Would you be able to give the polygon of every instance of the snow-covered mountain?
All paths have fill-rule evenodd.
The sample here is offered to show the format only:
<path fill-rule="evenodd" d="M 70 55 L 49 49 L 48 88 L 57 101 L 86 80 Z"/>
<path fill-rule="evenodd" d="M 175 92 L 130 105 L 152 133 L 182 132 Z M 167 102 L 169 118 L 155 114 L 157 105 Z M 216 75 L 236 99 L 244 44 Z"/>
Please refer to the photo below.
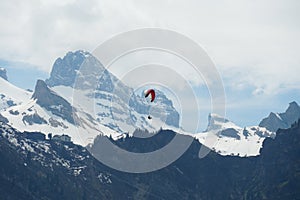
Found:
<path fill-rule="evenodd" d="M 173 106 L 172 102 L 161 92 L 156 89 L 156 98 L 154 103 L 150 105 L 144 98 L 134 93 L 134 90 L 124 84 L 116 77 L 104 68 L 100 62 L 95 57 L 89 53 L 84 51 L 68 52 L 65 57 L 57 59 L 54 63 L 50 78 L 45 81 L 53 90 L 66 99 L 74 104 L 74 107 L 83 109 L 89 113 L 102 124 L 118 132 L 132 132 L 138 128 L 153 131 L 157 130 L 165 122 L 167 125 L 177 127 L 179 126 L 179 115 Z M 152 120 L 146 119 L 150 113 L 153 118 Z"/>
<path fill-rule="evenodd" d="M 259 154 L 262 147 L 262 143 L 266 137 L 275 138 L 277 129 L 285 129 L 289 128 L 296 122 L 300 119 L 300 106 L 295 102 L 291 102 L 287 109 L 284 113 L 275 113 L 271 112 L 269 116 L 261 121 L 258 126 L 245 127 L 243 128 L 238 126 L 224 117 L 214 114 L 209 114 L 208 125 L 207 130 L 202 133 L 198 133 L 195 137 L 202 143 L 207 139 L 211 139 L 215 141 L 210 148 L 222 155 L 254 156 Z"/>
<path fill-rule="evenodd" d="M 1 115 L 8 120 L 8 124 L 20 131 L 38 131 L 44 133 L 46 136 L 48 133 L 57 134 L 67 134 L 71 136 L 73 141 L 77 144 L 80 144 L 84 146 L 93 141 L 93 138 L 100 134 L 110 135 L 113 137 L 118 137 L 122 133 L 118 133 L 97 122 L 95 119 L 91 118 L 89 114 L 85 112 L 76 110 L 68 101 L 61 97 L 49 88 L 43 80 L 38 80 L 33 94 L 13 86 L 8 82 L 2 79 L 1 84 L 1 89 L 0 93 L 4 93 L 6 98 L 15 102 L 14 105 L 8 107 L 1 112 Z"/>
<path fill-rule="evenodd" d="M 225 118 L 216 114 L 210 114 L 208 118 L 208 125 L 207 130 L 201 133 L 196 134 L 195 138 L 199 140 L 200 143 L 206 143 L 203 141 L 211 139 L 216 142 L 212 142 L 210 148 L 215 151 L 222 155 L 227 155 L 250 156 L 254 156 L 259 155 L 260 150 L 263 142 L 266 137 L 275 137 L 275 133 L 270 131 L 265 128 L 257 126 L 246 127 L 242 128 Z"/>
<path fill-rule="evenodd" d="M 285 112 L 281 113 L 275 113 L 271 112 L 268 117 L 264 118 L 259 124 L 259 126 L 264 127 L 265 127 L 269 130 L 274 132 L 278 130 L 279 129 L 285 129 L 291 127 L 291 125 L 300 119 L 300 106 L 294 101 L 290 103 L 289 102 L 289 106 Z"/>
<path fill-rule="evenodd" d="M 174 127 L 178 127 L 179 119 L 179 115 L 173 106 L 172 102 L 161 92 L 157 90 L 155 103 L 150 105 L 144 98 L 135 94 L 132 88 L 126 86 L 113 75 L 105 69 L 97 59 L 89 53 L 84 51 L 77 51 L 73 53 L 69 52 L 63 59 L 57 59 L 53 67 L 50 78 L 45 82 L 38 79 L 34 93 L 29 92 L 18 88 L 1 78 L 1 117 L 6 118 L 11 126 L 21 131 L 40 131 L 46 134 L 50 133 L 55 134 L 67 134 L 71 136 L 73 141 L 84 146 L 92 142 L 95 137 L 100 134 L 112 136 L 114 138 L 122 137 L 124 133 L 133 133 L 135 129 L 146 129 L 153 132 L 161 128 L 165 123 L 169 126 Z M 85 77 L 84 70 L 79 71 L 81 66 L 96 70 L 89 70 L 85 72 L 90 73 Z M 92 82 L 97 84 L 94 91 L 88 87 Z M 84 78 L 82 85 L 75 84 L 75 82 Z M 152 117 L 151 121 L 147 117 L 150 113 Z"/>

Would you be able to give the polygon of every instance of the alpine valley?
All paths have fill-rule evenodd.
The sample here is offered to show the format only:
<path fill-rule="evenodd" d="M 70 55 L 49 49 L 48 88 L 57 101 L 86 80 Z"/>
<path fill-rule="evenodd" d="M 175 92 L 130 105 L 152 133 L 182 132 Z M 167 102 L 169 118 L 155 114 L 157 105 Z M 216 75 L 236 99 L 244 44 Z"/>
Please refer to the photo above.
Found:
<path fill-rule="evenodd" d="M 68 52 L 63 58 L 59 58 L 55 61 L 49 78 L 45 80 L 37 80 L 34 91 L 24 90 L 11 84 L 4 68 L 0 68 L 0 193 L 1 199 L 300 199 L 300 106 L 295 102 L 291 102 L 284 113 L 271 113 L 256 126 L 240 127 L 224 117 L 213 113 L 208 115 L 208 125 L 205 131 L 194 134 L 184 131 L 180 126 L 180 116 L 170 99 L 162 91 L 156 91 L 155 108 L 151 107 L 144 97 L 136 92 L 103 67 L 101 63 L 89 52 L 80 50 L 75 52 Z M 192 138 L 193 142 L 186 152 L 172 164 L 157 171 L 141 174 L 129 174 L 111 169 L 95 159 L 88 150 L 99 137 L 106 137 L 118 146 L 133 152 L 149 152 L 170 142 L 175 136 Z M 206 157 L 198 159 L 199 150 L 206 140 L 212 138 L 217 141 L 207 147 L 213 150 Z M 152 137 L 144 139 L 133 137 L 141 132 L 153 133 Z M 146 119 L 150 111 L 152 120 Z M 88 67 L 82 71 L 82 66 Z"/>

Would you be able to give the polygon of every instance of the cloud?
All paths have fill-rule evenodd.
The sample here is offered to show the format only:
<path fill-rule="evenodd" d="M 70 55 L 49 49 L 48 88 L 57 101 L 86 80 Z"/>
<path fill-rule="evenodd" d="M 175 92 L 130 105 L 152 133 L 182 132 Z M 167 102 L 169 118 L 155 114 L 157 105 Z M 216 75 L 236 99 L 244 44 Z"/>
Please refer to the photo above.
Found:
<path fill-rule="evenodd" d="M 284 70 L 283 75 L 290 77 L 288 81 L 284 81 L 283 85 L 293 85 L 299 83 L 293 72 L 300 69 L 298 52 L 300 51 L 299 32 L 299 12 L 300 2 L 296 0 L 258 1 L 193 1 L 186 2 L 182 1 L 149 1 L 145 0 L 137 1 L 129 0 L 125 2 L 120 0 L 111 1 L 107 0 L 94 0 L 40 1 L 30 0 L 25 2 L 20 0 L 13 0 L 0 2 L 0 20 L 1 24 L 0 31 L 1 38 L 0 43 L 0 58 L 8 60 L 23 61 L 37 66 L 46 71 L 50 71 L 52 64 L 56 58 L 63 55 L 69 50 L 84 49 L 91 51 L 106 39 L 117 33 L 137 28 L 153 26 L 171 29 L 185 34 L 195 40 L 204 47 L 220 69 L 223 75 L 227 76 L 230 70 L 249 71 L 251 76 L 246 81 L 250 84 L 261 86 L 265 84 L 270 85 L 271 83 L 257 81 L 255 77 L 263 77 L 270 73 L 278 79 Z M 280 84 L 265 87 L 271 92 Z"/>
<path fill-rule="evenodd" d="M 1 38 L 0 43 L 0 58 L 7 60 L 21 61 L 33 64 L 46 71 L 50 71 L 52 65 L 56 58 L 64 55 L 67 51 L 81 49 L 91 51 L 99 45 L 99 43 L 117 33 L 129 29 L 135 28 L 143 24 L 150 25 L 142 15 L 142 13 L 132 8 L 130 1 L 122 6 L 123 2 L 112 3 L 111 1 L 84 0 L 53 1 L 40 1 L 30 0 L 25 2 L 18 0 L 0 2 L 0 23 L 1 21 L 0 34 Z"/>

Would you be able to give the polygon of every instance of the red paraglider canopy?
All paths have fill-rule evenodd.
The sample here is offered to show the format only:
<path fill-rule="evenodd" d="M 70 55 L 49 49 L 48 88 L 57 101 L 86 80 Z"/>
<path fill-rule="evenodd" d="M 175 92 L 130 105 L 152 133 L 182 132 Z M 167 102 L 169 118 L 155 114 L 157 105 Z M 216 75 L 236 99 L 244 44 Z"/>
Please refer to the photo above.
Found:
<path fill-rule="evenodd" d="M 145 97 L 146 99 L 149 95 L 150 93 L 151 95 L 151 102 L 153 102 L 155 98 L 155 91 L 152 89 L 150 89 L 145 92 Z"/>

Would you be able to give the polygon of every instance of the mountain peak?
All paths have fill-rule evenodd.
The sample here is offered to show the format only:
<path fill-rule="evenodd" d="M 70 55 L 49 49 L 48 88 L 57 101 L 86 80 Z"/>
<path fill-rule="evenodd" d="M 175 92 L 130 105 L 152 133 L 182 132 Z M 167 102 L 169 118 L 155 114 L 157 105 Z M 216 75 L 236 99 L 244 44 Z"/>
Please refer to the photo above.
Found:
<path fill-rule="evenodd" d="M 277 119 L 281 120 L 281 118 L 279 114 L 272 112 L 271 111 L 268 117 L 273 119 Z"/>
<path fill-rule="evenodd" d="M 286 112 L 288 112 L 292 110 L 299 110 L 300 108 L 298 104 L 294 101 L 289 103 L 289 107 L 287 108 Z"/>
<path fill-rule="evenodd" d="M 60 85 L 69 86 L 73 86 L 81 66 L 84 62 L 88 62 L 89 65 L 94 66 L 102 67 L 102 64 L 90 53 L 86 51 L 82 50 L 78 50 L 74 52 L 68 52 L 63 58 L 59 58 L 54 62 L 50 76 L 50 78 L 46 80 L 47 86 L 48 84 L 51 88 L 52 87 Z"/>
<path fill-rule="evenodd" d="M 206 131 L 221 129 L 222 125 L 225 123 L 231 122 L 229 120 L 215 113 L 210 113 L 208 116 L 208 126 Z"/>
<path fill-rule="evenodd" d="M 37 99 L 38 101 L 45 100 L 43 99 L 47 100 L 47 96 L 49 96 L 49 93 L 53 92 L 48 88 L 48 87 L 46 83 L 42 80 L 37 80 L 37 81 L 34 92 L 32 96 L 33 99 Z"/>
<path fill-rule="evenodd" d="M 67 52 L 67 55 L 75 55 L 73 54 L 78 55 L 80 54 L 85 56 L 86 57 L 91 56 L 91 53 L 87 52 L 89 51 L 82 50 L 78 50 L 74 52 L 71 51 Z"/>
<path fill-rule="evenodd" d="M 0 67 L 0 77 L 1 77 L 6 80 L 8 80 L 7 77 L 7 72 L 5 68 Z"/>
<path fill-rule="evenodd" d="M 282 129 L 288 128 L 295 122 L 300 118 L 300 108 L 298 104 L 294 101 L 292 102 L 290 102 L 288 107 L 286 111 L 282 113 L 275 113 L 271 112 L 268 117 L 264 118 L 260 123 L 259 126 L 264 127 L 265 127 L 269 130 L 274 132 L 281 128 Z"/>
<path fill-rule="evenodd" d="M 215 123 L 223 123 L 230 122 L 229 120 L 222 116 L 218 114 L 214 113 L 210 113 L 208 117 L 209 121 L 213 121 Z"/>

